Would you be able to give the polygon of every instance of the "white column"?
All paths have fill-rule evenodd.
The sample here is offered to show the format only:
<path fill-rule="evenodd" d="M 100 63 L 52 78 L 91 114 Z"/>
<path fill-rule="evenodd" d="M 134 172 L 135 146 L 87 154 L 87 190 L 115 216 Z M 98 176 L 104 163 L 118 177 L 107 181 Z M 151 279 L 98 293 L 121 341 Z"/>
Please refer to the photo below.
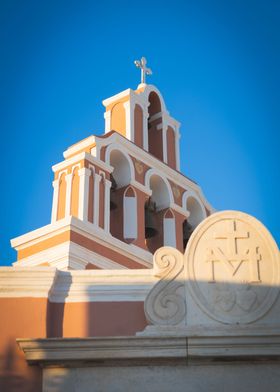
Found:
<path fill-rule="evenodd" d="M 104 210 L 104 230 L 109 233 L 110 229 L 110 195 L 111 181 L 105 179 L 105 191 Z"/>
<path fill-rule="evenodd" d="M 134 110 L 135 106 L 130 100 L 126 102 L 123 105 L 125 109 L 126 115 L 126 136 L 130 141 L 134 142 Z"/>
<path fill-rule="evenodd" d="M 162 133 L 163 149 L 163 162 L 166 163 L 168 162 L 167 147 L 167 126 L 164 121 L 162 125 Z"/>
<path fill-rule="evenodd" d="M 79 177 L 79 200 L 78 217 L 79 219 L 84 221 L 88 221 L 88 212 L 89 192 L 89 178 L 91 174 L 91 170 L 87 168 L 83 168 L 78 171 Z"/>
<path fill-rule="evenodd" d="M 104 113 L 105 125 L 105 131 L 106 133 L 110 131 L 111 129 L 111 110 L 109 110 Z"/>
<path fill-rule="evenodd" d="M 180 148 L 179 144 L 180 134 L 178 128 L 175 128 L 175 146 L 176 162 L 176 168 L 179 172 L 180 170 Z"/>
<path fill-rule="evenodd" d="M 54 223 L 57 219 L 58 205 L 59 187 L 59 179 L 52 181 L 53 189 L 53 197 L 52 208 L 51 223 Z"/>
<path fill-rule="evenodd" d="M 93 209 L 94 212 L 93 215 L 94 216 L 93 221 L 94 225 L 99 226 L 99 193 L 101 176 L 100 175 L 95 173 L 94 176 L 94 186 Z"/>
<path fill-rule="evenodd" d="M 73 173 L 72 173 L 65 175 L 66 185 L 66 194 L 65 211 L 65 217 L 66 217 L 70 215 L 71 205 L 71 199 L 72 187 L 72 183 Z"/>
<path fill-rule="evenodd" d="M 148 140 L 148 121 L 149 115 L 148 108 L 144 108 L 143 111 L 143 149 L 147 151 L 148 151 L 149 147 Z"/>

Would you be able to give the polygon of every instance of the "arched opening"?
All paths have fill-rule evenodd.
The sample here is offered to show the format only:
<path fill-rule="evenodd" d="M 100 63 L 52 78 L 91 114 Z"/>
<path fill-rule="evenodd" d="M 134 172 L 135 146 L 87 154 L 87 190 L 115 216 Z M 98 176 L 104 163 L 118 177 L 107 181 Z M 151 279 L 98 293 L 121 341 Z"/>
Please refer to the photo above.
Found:
<path fill-rule="evenodd" d="M 150 178 L 149 183 L 152 194 L 148 201 L 146 202 L 145 207 L 145 231 L 146 245 L 149 251 L 153 253 L 159 248 L 164 245 L 164 217 L 166 210 L 170 205 L 170 197 L 169 190 L 164 180 L 160 176 L 153 174 Z"/>
<path fill-rule="evenodd" d="M 137 104 L 135 105 L 134 114 L 134 143 L 138 146 L 142 148 L 143 148 L 143 111 L 141 107 Z"/>
<path fill-rule="evenodd" d="M 123 202 L 124 194 L 128 185 L 130 184 L 131 180 L 131 171 L 129 162 L 125 155 L 121 151 L 117 150 L 113 150 L 110 155 L 110 164 L 114 169 L 110 176 L 110 179 L 112 183 L 110 191 L 110 231 L 113 236 L 121 240 L 124 240 L 124 236 L 123 213 L 124 215 Z"/>
<path fill-rule="evenodd" d="M 203 206 L 195 197 L 191 196 L 190 195 L 187 199 L 186 204 L 186 208 L 189 212 L 190 214 L 188 218 L 188 219 L 183 222 L 183 240 L 184 248 L 185 248 L 191 235 L 194 230 L 198 225 L 206 216 L 205 208 Z"/>
<path fill-rule="evenodd" d="M 163 146 L 162 123 L 162 111 L 160 99 L 158 95 L 154 92 L 151 92 L 149 96 L 149 105 L 148 110 L 149 114 L 148 121 L 148 151 L 158 159 L 163 160 Z"/>

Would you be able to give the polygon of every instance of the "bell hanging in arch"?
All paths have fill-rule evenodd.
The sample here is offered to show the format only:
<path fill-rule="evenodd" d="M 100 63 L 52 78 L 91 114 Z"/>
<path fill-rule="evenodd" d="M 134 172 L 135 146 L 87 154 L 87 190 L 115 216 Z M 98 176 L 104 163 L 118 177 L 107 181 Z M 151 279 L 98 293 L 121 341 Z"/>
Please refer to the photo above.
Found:
<path fill-rule="evenodd" d="M 186 220 L 183 223 L 183 244 L 184 248 L 185 248 L 190 237 L 193 231 L 192 225 Z"/>
<path fill-rule="evenodd" d="M 158 231 L 156 228 L 154 216 L 154 214 L 156 211 L 156 206 L 154 202 L 153 203 L 150 197 L 149 199 L 145 205 L 145 238 L 149 239 L 157 235 Z"/>

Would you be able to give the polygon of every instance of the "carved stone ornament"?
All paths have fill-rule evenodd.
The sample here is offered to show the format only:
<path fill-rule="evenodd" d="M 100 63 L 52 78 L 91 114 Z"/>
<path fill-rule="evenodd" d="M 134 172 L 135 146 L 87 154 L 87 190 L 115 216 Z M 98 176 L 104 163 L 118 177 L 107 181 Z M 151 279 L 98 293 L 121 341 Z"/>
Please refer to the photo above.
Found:
<path fill-rule="evenodd" d="M 279 250 L 271 235 L 261 223 L 253 217 L 241 212 L 233 211 L 223 211 L 212 215 L 203 221 L 194 231 L 189 241 L 184 255 L 186 267 L 185 276 L 194 301 L 208 316 L 220 322 L 228 324 L 251 323 L 263 317 L 273 305 L 279 293 Z"/>
<path fill-rule="evenodd" d="M 173 193 L 176 199 L 178 199 L 180 197 L 181 193 L 180 189 L 176 186 L 174 186 L 172 187 Z"/>
<path fill-rule="evenodd" d="M 135 163 L 135 167 L 138 174 L 142 174 L 144 169 L 143 165 L 140 161 L 136 160 Z"/>
<path fill-rule="evenodd" d="M 157 250 L 154 255 L 154 270 L 155 276 L 161 278 L 151 290 L 146 299 L 144 308 L 146 317 L 150 324 L 162 326 L 176 325 L 180 324 L 185 317 L 186 311 L 184 284 L 183 280 L 178 280 L 178 276 L 183 269 L 184 265 L 184 259 L 182 253 L 171 247 L 164 247 Z"/>

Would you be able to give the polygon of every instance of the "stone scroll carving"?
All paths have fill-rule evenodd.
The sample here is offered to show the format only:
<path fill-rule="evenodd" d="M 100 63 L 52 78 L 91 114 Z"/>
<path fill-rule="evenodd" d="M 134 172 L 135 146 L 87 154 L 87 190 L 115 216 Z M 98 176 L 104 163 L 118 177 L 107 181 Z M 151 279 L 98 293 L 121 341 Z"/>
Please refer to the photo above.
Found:
<path fill-rule="evenodd" d="M 184 282 L 180 280 L 179 275 L 183 269 L 184 265 L 183 255 L 177 250 L 171 247 L 164 247 L 157 250 L 154 255 L 154 268 L 155 276 L 160 278 L 160 280 L 153 288 L 147 296 L 144 307 L 146 317 L 149 323 L 153 325 L 166 326 L 172 325 L 174 326 L 180 324 L 185 317 L 186 313 L 185 291 Z"/>

